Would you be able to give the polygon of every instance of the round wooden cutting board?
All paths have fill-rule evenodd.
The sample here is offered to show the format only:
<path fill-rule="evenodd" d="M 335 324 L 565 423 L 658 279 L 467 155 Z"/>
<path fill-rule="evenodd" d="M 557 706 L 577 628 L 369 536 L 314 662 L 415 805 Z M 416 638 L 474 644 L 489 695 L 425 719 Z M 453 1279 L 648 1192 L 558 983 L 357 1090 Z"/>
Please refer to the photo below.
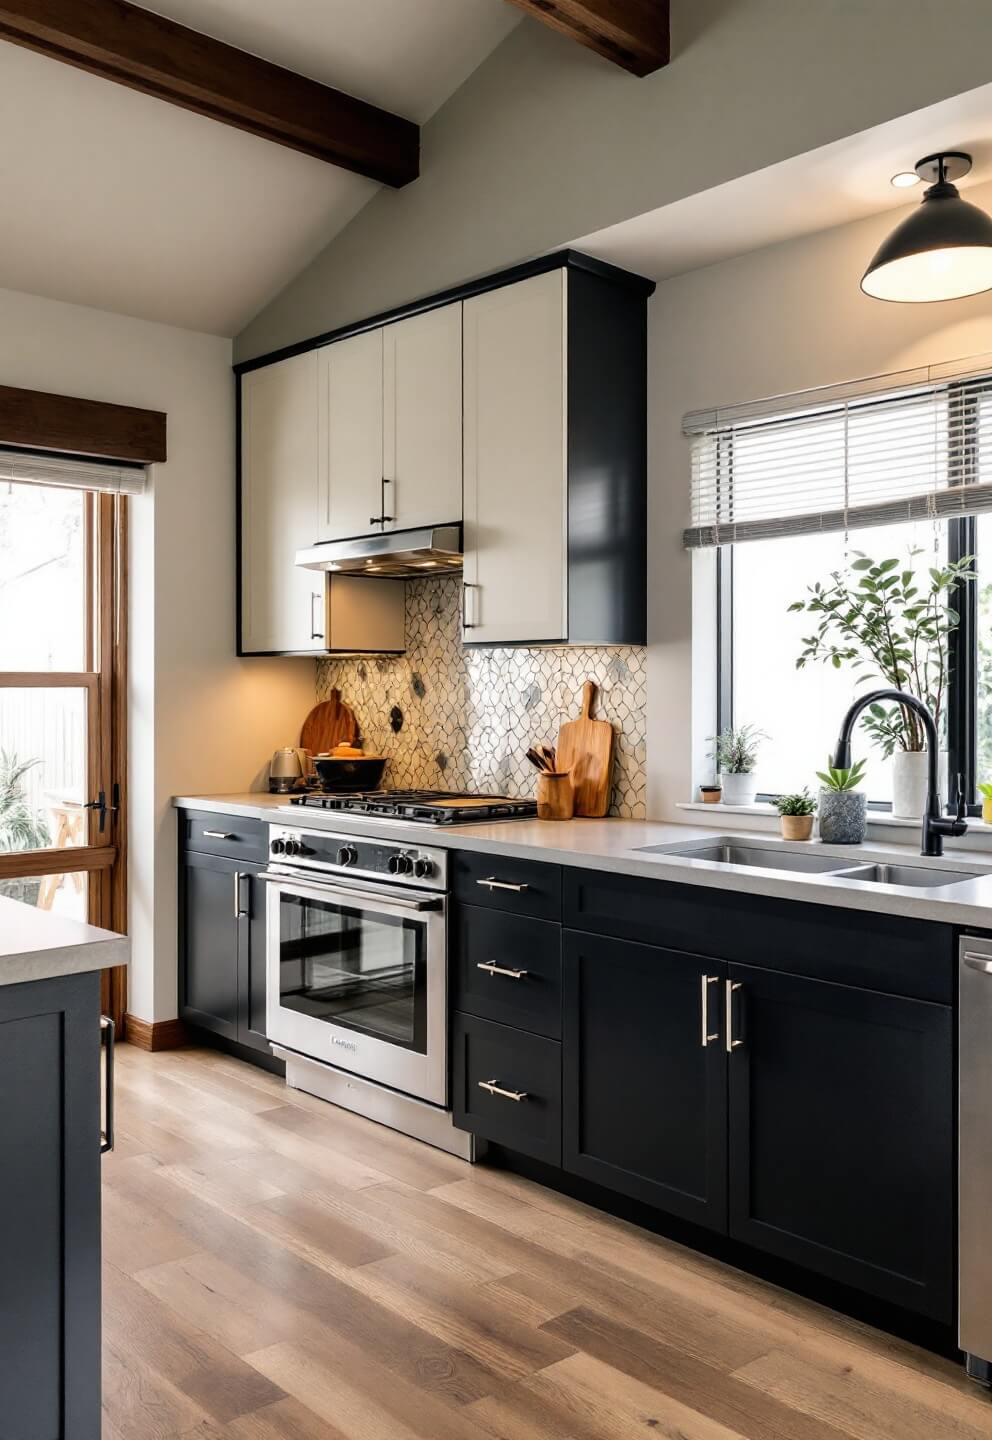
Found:
<path fill-rule="evenodd" d="M 356 718 L 352 710 L 341 699 L 338 689 L 332 689 L 327 700 L 319 703 L 309 712 L 303 724 L 300 737 L 300 746 L 312 755 L 330 753 L 339 744 L 353 744 L 358 734 Z"/>

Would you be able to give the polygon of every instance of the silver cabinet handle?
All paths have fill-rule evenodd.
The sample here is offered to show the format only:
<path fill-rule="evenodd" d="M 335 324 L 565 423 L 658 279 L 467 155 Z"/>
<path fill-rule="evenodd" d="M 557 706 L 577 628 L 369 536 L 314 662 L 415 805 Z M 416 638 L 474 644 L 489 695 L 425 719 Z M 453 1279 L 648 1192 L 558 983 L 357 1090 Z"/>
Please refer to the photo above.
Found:
<path fill-rule="evenodd" d="M 967 967 L 981 973 L 992 974 L 992 957 L 987 956 L 976 952 L 969 952 L 965 951 L 962 956 L 962 960 Z"/>
<path fill-rule="evenodd" d="M 235 872 L 233 877 L 234 881 L 234 917 L 236 920 L 247 917 L 248 911 L 242 907 L 241 898 L 241 888 L 243 879 L 245 878 L 242 872 Z"/>
<path fill-rule="evenodd" d="M 235 839 L 234 834 L 215 830 L 206 829 L 201 832 L 204 838 L 213 838 L 221 840 L 231 840 Z"/>
<path fill-rule="evenodd" d="M 742 984 L 728 980 L 725 983 L 725 1047 L 728 1054 L 744 1044 L 742 1039 L 734 1037 L 733 1029 L 734 1021 L 734 1010 L 733 997 L 736 992 L 742 990 Z"/>
<path fill-rule="evenodd" d="M 478 1087 L 493 1095 L 508 1099 L 516 1103 L 520 1103 L 528 1098 L 528 1092 L 509 1090 L 500 1086 L 494 1078 L 488 1081 L 478 1081 Z"/>
<path fill-rule="evenodd" d="M 115 1025 L 109 1016 L 100 1015 L 101 1042 L 106 1052 L 105 1069 L 105 1096 L 104 1103 L 106 1128 L 100 1131 L 100 1153 L 104 1154 L 113 1150 L 115 1145 L 114 1081 Z"/>
<path fill-rule="evenodd" d="M 528 884 L 504 882 L 498 880 L 494 877 L 476 880 L 477 885 L 488 888 L 490 891 L 495 890 L 507 891 L 517 893 L 521 893 L 526 892 L 529 888 Z"/>
<path fill-rule="evenodd" d="M 473 619 L 469 621 L 469 603 L 470 593 L 479 589 L 480 587 L 473 583 L 463 581 L 463 627 L 465 630 L 477 627 L 478 622 L 474 604 L 472 609 Z"/>
<path fill-rule="evenodd" d="M 712 1043 L 719 1039 L 719 1031 L 709 1032 L 709 986 L 719 984 L 719 977 L 705 974 L 700 975 L 701 1003 L 700 1042 L 702 1048 L 706 1048 Z"/>
<path fill-rule="evenodd" d="M 312 592 L 310 603 L 311 613 L 310 617 L 311 621 L 311 639 L 317 640 L 321 640 L 325 639 L 323 630 L 317 632 L 314 608 L 314 602 L 319 602 L 321 598 L 320 592 Z"/>
<path fill-rule="evenodd" d="M 477 962 L 476 968 L 492 976 L 498 975 L 516 980 L 526 977 L 529 972 L 525 969 L 518 969 L 502 967 L 493 962 Z"/>

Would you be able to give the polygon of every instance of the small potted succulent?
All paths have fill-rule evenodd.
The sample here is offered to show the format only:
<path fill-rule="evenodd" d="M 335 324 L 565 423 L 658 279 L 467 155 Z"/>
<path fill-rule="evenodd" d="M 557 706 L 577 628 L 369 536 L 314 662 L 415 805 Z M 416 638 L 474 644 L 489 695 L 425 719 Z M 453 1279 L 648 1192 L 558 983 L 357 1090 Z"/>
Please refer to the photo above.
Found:
<path fill-rule="evenodd" d="M 838 768 L 831 765 L 828 756 L 828 769 L 824 772 L 816 772 L 822 786 L 819 797 L 819 821 L 821 842 L 833 844 L 859 844 L 864 841 L 866 828 L 867 795 L 856 788 L 863 779 L 866 761 L 860 760 L 848 768 Z"/>
<path fill-rule="evenodd" d="M 982 820 L 986 823 L 992 824 L 992 784 L 988 783 L 978 783 L 977 788 L 982 797 Z"/>
<path fill-rule="evenodd" d="M 722 789 L 722 802 L 727 805 L 754 805 L 757 787 L 755 772 L 760 741 L 765 738 L 764 733 L 751 724 L 729 728 L 714 738 L 715 753 Z"/>
<path fill-rule="evenodd" d="M 817 807 L 817 802 L 809 793 L 805 787 L 802 792 L 778 796 L 774 803 L 779 813 L 782 837 L 787 840 L 800 841 L 809 841 L 812 834 L 814 817 Z"/>

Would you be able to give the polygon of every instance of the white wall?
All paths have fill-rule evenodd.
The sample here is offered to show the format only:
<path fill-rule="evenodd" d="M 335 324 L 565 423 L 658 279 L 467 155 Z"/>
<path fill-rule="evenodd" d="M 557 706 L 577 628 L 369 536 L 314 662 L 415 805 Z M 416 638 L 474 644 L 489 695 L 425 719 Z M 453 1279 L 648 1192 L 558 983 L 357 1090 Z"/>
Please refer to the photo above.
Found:
<path fill-rule="evenodd" d="M 145 1020 L 164 1020 L 176 1015 L 176 845 L 172 793 L 246 790 L 255 782 L 274 747 L 294 740 L 315 692 L 313 661 L 235 659 L 234 395 L 230 341 L 10 291 L 0 291 L 0 383 L 164 410 L 168 415 L 168 463 L 153 468 L 150 494 L 132 502 L 130 688 L 130 880 L 132 955 L 128 1008 Z"/>
<path fill-rule="evenodd" d="M 711 734 L 715 718 L 711 675 L 699 655 L 693 676 L 691 564 L 680 542 L 689 507 L 689 450 L 680 428 L 685 412 L 992 352 L 992 294 L 932 305 L 883 303 L 863 296 L 858 281 L 874 250 L 900 217 L 892 212 L 768 248 L 661 283 L 649 305 L 649 531 L 652 561 L 649 570 L 648 729 L 648 815 L 673 819 L 677 802 L 692 798 L 692 697 L 706 734 Z M 967 199 L 992 211 L 992 185 L 968 189 Z"/>
<path fill-rule="evenodd" d="M 977 0 L 672 0 L 673 62 L 650 77 L 638 79 L 530 19 L 516 28 L 423 129 L 421 178 L 398 192 L 384 189 L 302 274 L 253 321 L 236 343 L 238 358 L 255 355 L 498 268 L 983 84 L 988 80 L 989 8 Z"/>

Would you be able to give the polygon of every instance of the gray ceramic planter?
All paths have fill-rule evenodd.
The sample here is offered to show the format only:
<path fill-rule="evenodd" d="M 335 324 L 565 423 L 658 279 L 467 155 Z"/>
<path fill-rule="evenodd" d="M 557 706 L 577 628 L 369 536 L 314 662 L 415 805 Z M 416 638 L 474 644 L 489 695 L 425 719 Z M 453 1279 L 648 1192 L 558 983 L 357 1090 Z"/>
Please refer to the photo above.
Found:
<path fill-rule="evenodd" d="M 859 844 L 864 841 L 866 829 L 867 795 L 860 791 L 836 791 L 821 788 L 818 805 L 820 838 L 822 842 L 832 844 Z"/>

